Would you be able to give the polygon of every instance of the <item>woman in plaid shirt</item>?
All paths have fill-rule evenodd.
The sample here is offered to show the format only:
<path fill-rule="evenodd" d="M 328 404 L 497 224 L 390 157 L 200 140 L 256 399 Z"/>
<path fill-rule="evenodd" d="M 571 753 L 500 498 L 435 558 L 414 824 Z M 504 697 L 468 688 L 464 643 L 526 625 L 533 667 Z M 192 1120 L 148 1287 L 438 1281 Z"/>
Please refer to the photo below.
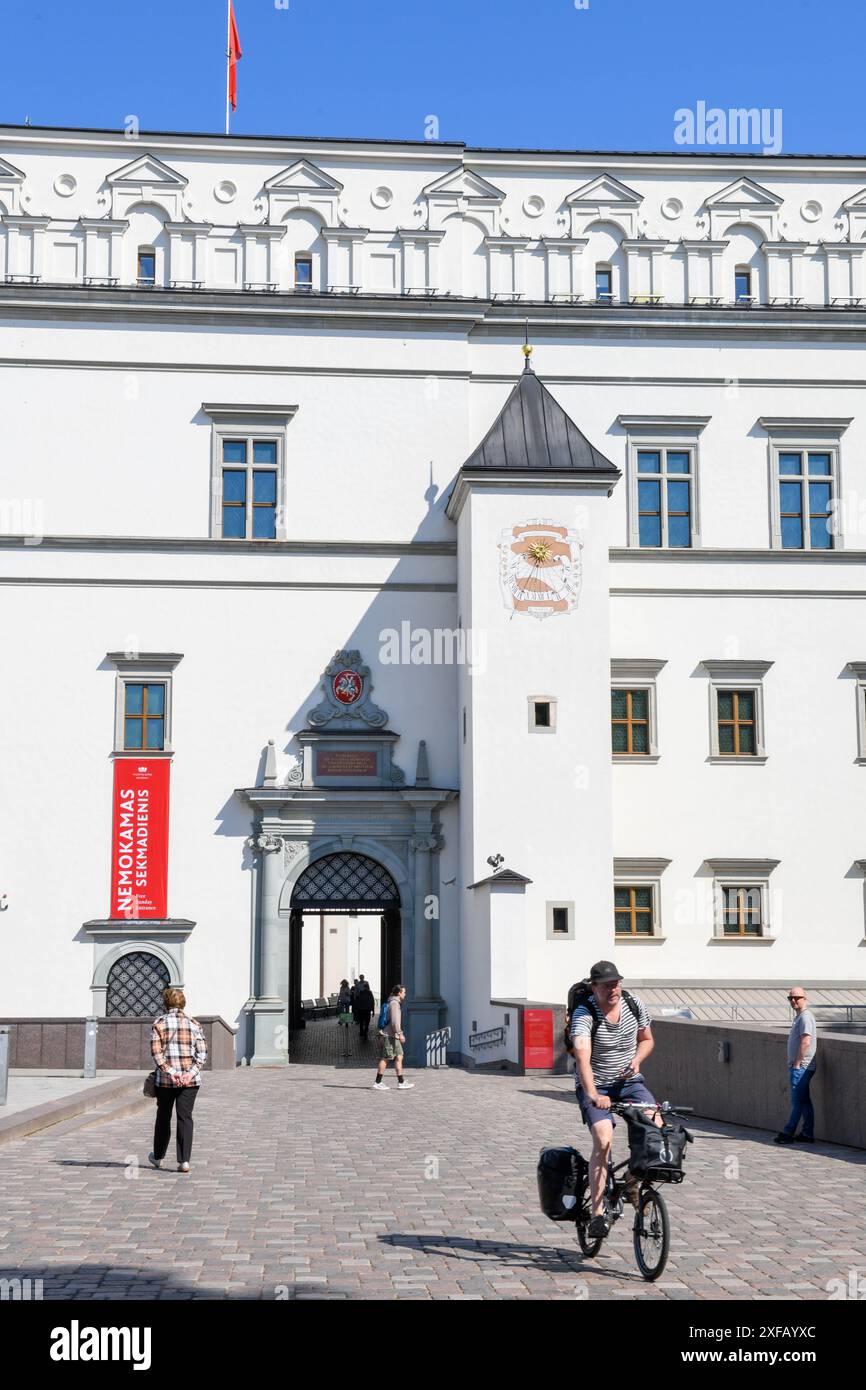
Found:
<path fill-rule="evenodd" d="M 207 1057 L 207 1049 L 203 1031 L 199 1023 L 185 1014 L 185 996 L 181 988 L 169 987 L 162 993 L 167 1012 L 154 1020 L 151 1037 L 151 1050 L 156 1069 L 157 1107 L 153 1148 L 147 1160 L 158 1169 L 169 1145 L 172 1109 L 176 1105 L 176 1139 L 178 1172 L 189 1173 L 193 1131 L 192 1110 L 201 1081 L 200 1073 Z"/>

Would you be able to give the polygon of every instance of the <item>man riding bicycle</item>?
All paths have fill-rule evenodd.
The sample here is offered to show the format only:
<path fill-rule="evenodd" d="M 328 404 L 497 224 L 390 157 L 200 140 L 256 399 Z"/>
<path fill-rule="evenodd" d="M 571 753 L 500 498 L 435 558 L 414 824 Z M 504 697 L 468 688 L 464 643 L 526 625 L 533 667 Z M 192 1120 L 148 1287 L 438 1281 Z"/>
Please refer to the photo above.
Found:
<path fill-rule="evenodd" d="M 590 970 L 591 996 L 575 1009 L 570 1024 L 575 1070 L 576 1095 L 584 1121 L 591 1129 L 593 1144 L 590 1166 L 590 1193 L 593 1215 L 588 1231 L 590 1239 L 605 1238 L 611 1229 L 604 1212 L 604 1192 L 615 1118 L 610 1112 L 611 1103 L 644 1101 L 655 1107 L 655 1099 L 644 1084 L 640 1066 L 654 1048 L 650 1016 L 644 1003 L 634 995 L 624 995 L 621 986 L 622 978 L 613 962 L 599 961 Z M 634 1206 L 638 1203 L 639 1181 L 629 1172 L 626 1181 L 626 1197 Z M 660 1114 L 645 1111 L 645 1115 L 659 1126 L 663 1123 Z"/>

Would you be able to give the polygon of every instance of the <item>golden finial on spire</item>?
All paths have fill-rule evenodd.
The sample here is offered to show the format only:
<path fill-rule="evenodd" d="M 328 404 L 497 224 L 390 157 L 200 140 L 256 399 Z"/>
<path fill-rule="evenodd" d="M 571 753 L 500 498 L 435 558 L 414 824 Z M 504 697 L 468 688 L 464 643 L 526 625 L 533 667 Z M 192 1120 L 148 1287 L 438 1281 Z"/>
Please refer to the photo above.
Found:
<path fill-rule="evenodd" d="M 525 360 L 525 364 L 528 369 L 530 363 L 529 359 L 530 359 L 534 348 L 529 344 L 529 331 L 528 318 L 525 322 L 525 341 L 522 349 Z"/>

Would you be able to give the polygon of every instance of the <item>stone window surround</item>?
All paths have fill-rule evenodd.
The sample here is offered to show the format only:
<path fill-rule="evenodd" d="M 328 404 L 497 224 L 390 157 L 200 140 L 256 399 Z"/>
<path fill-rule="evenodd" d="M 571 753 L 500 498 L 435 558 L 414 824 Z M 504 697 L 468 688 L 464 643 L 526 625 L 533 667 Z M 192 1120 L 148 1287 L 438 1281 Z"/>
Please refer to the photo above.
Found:
<path fill-rule="evenodd" d="M 632 753 L 612 752 L 612 762 L 653 764 L 659 762 L 656 677 L 666 664 L 666 659 L 633 658 L 611 658 L 611 689 L 646 689 L 648 693 L 648 753 Z"/>
<path fill-rule="evenodd" d="M 658 857 L 614 857 L 613 863 L 614 875 L 614 887 L 649 887 L 651 891 L 651 905 L 652 935 L 620 934 L 616 932 L 614 918 L 614 939 L 617 946 L 621 943 L 645 944 L 662 943 L 667 939 L 661 931 L 661 876 L 670 863 L 670 859 Z"/>
<path fill-rule="evenodd" d="M 640 547 L 638 523 L 638 490 L 637 451 L 666 449 L 688 451 L 692 461 L 691 466 L 690 549 L 701 548 L 700 473 L 699 442 L 701 433 L 709 422 L 711 416 L 657 415 L 633 415 L 620 414 L 615 422 L 626 431 L 627 523 L 627 544 L 629 548 L 666 551 L 670 549 L 683 549 L 665 544 L 659 547 Z"/>
<path fill-rule="evenodd" d="M 786 452 L 825 452 L 830 453 L 832 497 L 838 503 L 842 496 L 841 455 L 841 438 L 854 417 L 772 417 L 762 416 L 756 422 L 768 435 L 768 468 L 770 503 L 770 547 L 774 550 L 782 550 L 778 463 L 778 454 Z M 844 549 L 844 536 L 838 525 L 833 536 L 833 550 Z M 808 526 L 804 525 L 804 551 L 811 550 L 808 540 Z"/>
<path fill-rule="evenodd" d="M 173 653 L 129 652 L 108 652 L 105 660 L 114 665 L 116 671 L 115 692 L 115 722 L 112 758 L 158 758 L 171 757 L 174 751 L 172 741 L 172 672 L 183 658 L 182 654 Z M 158 750 L 143 749 L 133 750 L 124 748 L 125 689 L 128 683 L 138 684 L 150 682 L 165 685 L 164 742 L 163 748 Z"/>
<path fill-rule="evenodd" d="M 528 697 L 528 729 L 530 733 L 547 735 L 555 733 L 557 728 L 557 697 L 544 694 L 536 694 Z M 550 722 L 548 726 L 536 724 L 534 719 L 535 707 L 537 703 L 547 703 L 550 707 Z"/>
<path fill-rule="evenodd" d="M 704 659 L 700 663 L 708 673 L 710 736 L 710 753 L 706 761 L 713 763 L 742 765 L 749 764 L 763 765 L 767 761 L 763 695 L 763 677 L 774 663 L 770 661 L 735 659 Z M 726 690 L 752 690 L 755 694 L 755 741 L 756 751 L 752 754 L 737 754 L 719 753 L 717 693 Z"/>
<path fill-rule="evenodd" d="M 856 676 L 857 722 L 858 755 L 855 761 L 861 765 L 866 765 L 866 661 L 852 661 L 847 663 L 847 669 Z"/>
<path fill-rule="evenodd" d="M 575 901 L 557 900 L 546 901 L 546 940 L 551 941 L 573 941 L 575 937 Z M 554 931 L 553 925 L 554 917 L 553 908 L 564 908 L 567 912 L 568 928 L 566 932 Z"/>
<path fill-rule="evenodd" d="M 739 858 L 714 858 L 703 861 L 713 873 L 713 936 L 710 944 L 769 945 L 776 940 L 770 915 L 769 888 L 769 877 L 780 861 L 775 859 Z M 760 936 L 724 935 L 724 901 L 723 890 L 729 887 L 758 888 L 761 896 L 761 920 L 762 928 Z"/>
<path fill-rule="evenodd" d="M 202 403 L 202 412 L 210 418 L 212 425 L 211 452 L 211 476 L 210 537 L 216 539 L 222 539 L 222 441 L 241 437 L 275 441 L 277 445 L 277 496 L 275 541 L 286 540 L 286 482 L 287 426 L 298 410 L 297 405 L 231 404 Z"/>

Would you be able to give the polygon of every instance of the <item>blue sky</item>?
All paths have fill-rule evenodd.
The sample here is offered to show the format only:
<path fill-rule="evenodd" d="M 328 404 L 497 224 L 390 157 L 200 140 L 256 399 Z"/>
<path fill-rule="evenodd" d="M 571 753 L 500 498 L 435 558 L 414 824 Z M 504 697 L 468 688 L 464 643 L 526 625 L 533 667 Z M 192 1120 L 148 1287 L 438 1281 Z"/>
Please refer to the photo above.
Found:
<path fill-rule="evenodd" d="M 239 67 L 239 107 L 231 126 L 238 134 L 315 135 L 424 139 L 426 118 L 436 116 L 440 138 L 478 145 L 591 149 L 673 149 L 677 109 L 749 107 L 782 109 L 783 153 L 866 153 L 862 99 L 866 20 L 865 0 L 622 0 L 591 0 L 581 9 L 571 0 L 234 0 L 244 57 Z M 225 100 L 226 0 L 156 0 L 134 5 L 115 0 L 3 0 L 2 13 L 6 60 L 0 100 L 1 122 L 121 128 L 127 115 L 136 115 L 143 130 L 223 131 Z"/>

